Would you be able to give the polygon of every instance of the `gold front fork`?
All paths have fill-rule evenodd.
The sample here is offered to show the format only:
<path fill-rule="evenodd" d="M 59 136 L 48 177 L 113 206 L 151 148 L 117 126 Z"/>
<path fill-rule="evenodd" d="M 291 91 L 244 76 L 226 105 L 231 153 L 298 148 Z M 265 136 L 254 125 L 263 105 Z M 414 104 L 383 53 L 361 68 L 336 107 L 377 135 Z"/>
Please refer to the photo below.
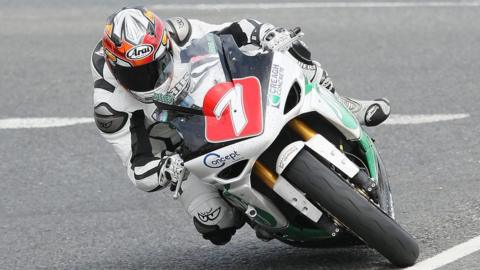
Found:
<path fill-rule="evenodd" d="M 257 160 L 254 165 L 253 171 L 268 187 L 273 188 L 278 177 L 276 173 L 272 171 L 259 161 Z M 302 121 L 297 119 L 293 119 L 288 123 L 289 127 L 293 130 L 305 141 L 307 141 L 316 135 L 317 133 Z"/>
<path fill-rule="evenodd" d="M 309 140 L 317 134 L 317 133 L 306 124 L 302 121 L 297 119 L 293 119 L 288 123 L 289 127 L 293 129 L 299 136 L 303 138 L 304 141 L 308 141 Z"/>
<path fill-rule="evenodd" d="M 278 177 L 278 175 L 274 172 L 267 168 L 264 164 L 257 160 L 254 165 L 253 170 L 254 173 L 269 187 L 273 189 L 273 187 Z"/>

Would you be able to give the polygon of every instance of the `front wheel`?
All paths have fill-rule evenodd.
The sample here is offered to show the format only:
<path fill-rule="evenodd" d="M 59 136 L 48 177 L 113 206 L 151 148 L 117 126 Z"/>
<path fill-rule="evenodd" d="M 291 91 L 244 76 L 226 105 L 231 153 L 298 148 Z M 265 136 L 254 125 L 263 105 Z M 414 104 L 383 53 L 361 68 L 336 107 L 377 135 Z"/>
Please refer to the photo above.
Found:
<path fill-rule="evenodd" d="M 419 253 L 419 249 L 418 245 L 411 235 L 401 228 L 395 221 L 360 194 L 348 184 L 338 175 L 322 163 L 312 154 L 307 150 L 304 149 L 299 153 L 282 174 L 287 179 L 301 190 L 307 192 L 307 196 L 318 203 L 322 208 L 365 242 L 366 244 L 375 249 L 389 260 L 393 264 L 400 267 L 404 267 L 413 265 L 418 257 Z"/>

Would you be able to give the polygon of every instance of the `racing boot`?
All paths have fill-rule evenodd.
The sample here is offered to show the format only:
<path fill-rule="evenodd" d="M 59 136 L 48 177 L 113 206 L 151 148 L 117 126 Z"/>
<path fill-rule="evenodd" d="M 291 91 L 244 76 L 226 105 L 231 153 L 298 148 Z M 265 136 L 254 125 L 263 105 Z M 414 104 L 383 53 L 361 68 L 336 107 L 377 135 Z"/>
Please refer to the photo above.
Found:
<path fill-rule="evenodd" d="M 370 126 L 376 126 L 382 123 L 389 117 L 391 109 L 390 108 L 390 102 L 385 98 L 376 99 L 372 101 L 368 100 L 357 100 L 352 98 L 341 96 L 337 94 L 339 99 L 354 115 L 357 119 L 361 125 Z"/>
<path fill-rule="evenodd" d="M 321 78 L 314 78 L 318 76 L 313 76 L 313 80 L 316 80 L 323 87 L 330 91 L 337 96 L 342 103 L 350 110 L 357 119 L 361 125 L 370 126 L 376 126 L 382 123 L 389 117 L 390 113 L 390 102 L 386 98 L 382 98 L 373 100 L 358 100 L 351 98 L 342 96 L 337 93 L 333 84 L 333 82 L 325 70 L 323 70 L 318 62 L 312 61 L 316 67 L 317 74 L 320 74 L 320 69 L 322 74 Z"/>
<path fill-rule="evenodd" d="M 202 234 L 204 239 L 210 240 L 214 245 L 223 245 L 227 244 L 235 233 L 237 229 L 241 228 L 245 223 L 244 215 L 225 201 L 221 196 L 218 189 L 212 185 L 203 182 L 191 174 L 189 177 L 182 185 L 182 192 L 180 199 L 183 205 L 187 211 L 193 218 L 194 225 L 198 232 Z"/>
<path fill-rule="evenodd" d="M 291 48 L 289 49 L 289 53 L 302 69 L 305 76 L 311 83 L 316 83 L 335 94 L 339 99 L 356 117 L 360 124 L 368 126 L 376 126 L 385 121 L 390 116 L 390 102 L 384 98 L 367 101 L 357 100 L 347 97 L 340 96 L 335 90 L 334 84 L 325 69 L 323 69 L 318 61 L 312 60 L 310 52 L 306 44 L 298 40 L 297 42 L 293 43 Z"/>
<path fill-rule="evenodd" d="M 245 222 L 244 218 L 241 214 L 237 209 L 233 209 L 234 214 L 233 223 L 233 227 L 222 228 L 218 225 L 207 225 L 203 223 L 196 217 L 193 218 L 195 228 L 201 233 L 204 239 L 208 240 L 212 243 L 216 245 L 224 245 L 228 243 L 236 232 L 236 230 L 242 227 Z"/>
<path fill-rule="evenodd" d="M 315 66 L 315 71 L 312 81 L 317 81 L 318 84 L 335 94 L 338 98 L 353 114 L 357 119 L 361 125 L 370 126 L 377 126 L 386 120 L 390 114 L 390 102 L 386 98 L 382 98 L 373 100 L 358 100 L 351 98 L 342 96 L 337 93 L 331 79 L 328 75 L 326 71 L 322 69 L 320 64 L 315 61 L 311 61 Z M 313 69 L 304 70 L 305 74 L 311 73 Z M 322 74 L 321 77 L 317 74 Z"/>

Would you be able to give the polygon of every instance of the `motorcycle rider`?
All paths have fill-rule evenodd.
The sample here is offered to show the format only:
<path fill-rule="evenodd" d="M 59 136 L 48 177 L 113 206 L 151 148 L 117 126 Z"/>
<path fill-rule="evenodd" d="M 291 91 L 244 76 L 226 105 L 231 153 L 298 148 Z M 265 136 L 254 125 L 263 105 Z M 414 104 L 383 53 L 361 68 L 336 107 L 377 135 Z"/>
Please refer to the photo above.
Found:
<path fill-rule="evenodd" d="M 175 151 L 181 145 L 182 137 L 166 123 L 153 103 L 153 94 L 176 93 L 174 104 L 180 104 L 183 98 L 182 93 L 190 84 L 190 74 L 180 62 L 179 52 L 194 40 L 203 37 L 206 33 L 231 34 L 239 47 L 250 45 L 275 50 L 277 45 L 289 32 L 282 28 L 249 19 L 244 19 L 237 22 L 214 25 L 197 20 L 178 17 L 161 20 L 151 11 L 143 7 L 129 7 L 117 11 L 108 18 L 102 39 L 93 51 L 91 66 L 94 83 L 94 116 L 96 124 L 102 135 L 113 147 L 127 169 L 127 174 L 135 186 L 143 191 L 152 192 L 162 189 L 171 182 L 176 183 L 183 174 L 183 161 Z M 191 174 L 183 184 L 180 199 L 187 211 L 193 218 L 195 227 L 205 238 L 218 245 L 227 243 L 238 228 L 245 224 L 242 215 L 222 198 L 216 188 L 200 181 Z M 371 126 L 378 125 L 388 117 L 390 110 L 388 101 L 384 99 L 373 101 L 361 101 L 339 96 L 346 106 L 351 110 L 361 123 Z M 317 83 L 335 93 L 333 83 L 318 62 L 312 60 L 308 48 L 298 40 L 288 52 L 303 69 L 306 77 L 312 82 Z"/>

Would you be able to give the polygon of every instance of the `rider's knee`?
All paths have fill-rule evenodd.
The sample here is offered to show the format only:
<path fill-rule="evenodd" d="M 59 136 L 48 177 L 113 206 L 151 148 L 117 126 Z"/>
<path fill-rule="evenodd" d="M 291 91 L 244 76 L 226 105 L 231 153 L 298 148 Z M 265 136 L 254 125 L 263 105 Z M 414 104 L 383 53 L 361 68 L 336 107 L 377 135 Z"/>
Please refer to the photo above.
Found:
<path fill-rule="evenodd" d="M 236 229 L 240 228 L 245 222 L 241 213 L 223 199 L 216 187 L 205 183 L 193 176 L 191 176 L 182 186 L 183 191 L 180 199 L 187 211 L 193 218 L 196 229 L 207 239 L 211 240 L 215 244 L 224 244 L 230 240 L 231 236 L 235 233 Z"/>

